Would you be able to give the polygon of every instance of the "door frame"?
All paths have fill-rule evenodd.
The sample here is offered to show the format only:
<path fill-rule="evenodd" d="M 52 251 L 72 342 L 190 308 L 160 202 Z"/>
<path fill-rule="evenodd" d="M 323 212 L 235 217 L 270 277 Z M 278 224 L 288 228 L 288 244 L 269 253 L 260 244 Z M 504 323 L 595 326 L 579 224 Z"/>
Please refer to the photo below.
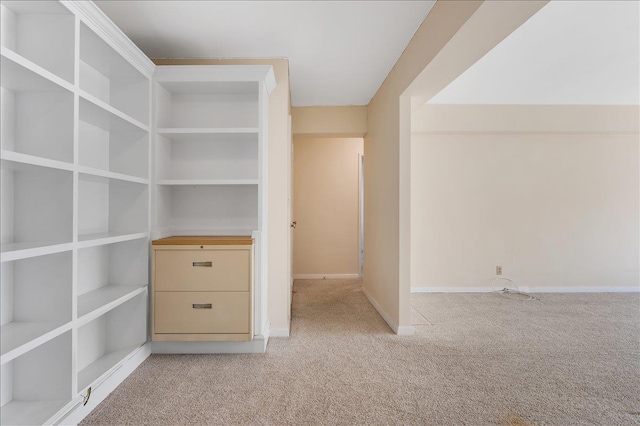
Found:
<path fill-rule="evenodd" d="M 364 154 L 359 154 L 359 214 L 359 274 L 360 278 L 363 278 L 364 272 Z"/>

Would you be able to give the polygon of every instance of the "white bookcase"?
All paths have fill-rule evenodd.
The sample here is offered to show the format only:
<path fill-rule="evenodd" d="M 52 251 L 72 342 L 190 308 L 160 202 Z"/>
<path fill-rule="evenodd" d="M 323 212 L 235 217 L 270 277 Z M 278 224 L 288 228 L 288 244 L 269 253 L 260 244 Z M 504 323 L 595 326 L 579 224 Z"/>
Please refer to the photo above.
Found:
<path fill-rule="evenodd" d="M 254 289 L 254 333 L 261 336 L 266 324 L 266 259 L 267 223 L 266 218 L 267 188 L 267 127 L 268 97 L 276 83 L 272 67 L 268 66 L 157 66 L 153 77 L 155 113 L 153 117 L 154 141 L 154 204 L 153 238 L 192 235 L 251 235 L 255 238 Z"/>
<path fill-rule="evenodd" d="M 78 420 L 148 355 L 149 238 L 185 235 L 251 235 L 254 239 L 254 335 L 259 336 L 266 328 L 267 166 L 267 100 L 276 83 L 271 66 L 156 66 L 90 1 L 0 1 L 1 30 L 0 257 L 0 425 L 54 423 Z M 89 386 L 97 396 L 83 409 L 81 404 Z M 245 347 L 234 346 L 226 351 L 247 351 Z"/>
<path fill-rule="evenodd" d="M 251 235 L 253 231 L 264 231 L 264 216 L 266 172 L 266 99 L 276 83 L 271 66 L 158 66 L 154 74 L 155 136 L 155 172 L 156 194 L 154 236 L 185 235 Z"/>
<path fill-rule="evenodd" d="M 97 387 L 147 343 L 150 215 L 150 122 L 151 78 L 155 66 L 89 1 L 1 1 L 1 88 L 0 265 L 1 333 L 0 379 L 1 425 L 54 423 L 80 404 L 88 387 Z"/>

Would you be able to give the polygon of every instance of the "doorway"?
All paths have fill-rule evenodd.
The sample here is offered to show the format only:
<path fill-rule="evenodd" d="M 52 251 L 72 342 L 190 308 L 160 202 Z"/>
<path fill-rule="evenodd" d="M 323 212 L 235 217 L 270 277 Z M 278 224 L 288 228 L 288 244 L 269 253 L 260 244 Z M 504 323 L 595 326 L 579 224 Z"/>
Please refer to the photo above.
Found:
<path fill-rule="evenodd" d="M 360 154 L 359 157 L 359 275 L 362 279 L 364 275 L 364 215 L 364 154 Z"/>
<path fill-rule="evenodd" d="M 304 137 L 294 136 L 293 200 L 294 210 L 294 219 L 297 223 L 293 237 L 293 262 L 295 279 L 356 279 L 362 276 L 362 244 L 363 240 L 362 213 L 363 138 L 327 137 Z"/>

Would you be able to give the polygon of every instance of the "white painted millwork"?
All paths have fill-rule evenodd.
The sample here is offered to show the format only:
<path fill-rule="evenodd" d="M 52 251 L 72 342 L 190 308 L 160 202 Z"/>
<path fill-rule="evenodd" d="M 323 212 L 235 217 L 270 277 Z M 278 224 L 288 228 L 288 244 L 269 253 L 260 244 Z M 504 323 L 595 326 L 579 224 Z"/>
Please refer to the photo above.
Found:
<path fill-rule="evenodd" d="M 267 100 L 276 83 L 271 66 L 167 67 L 157 68 L 92 2 L 2 1 L 1 209 L 1 400 L 2 424 L 78 423 L 154 350 L 161 352 L 265 352 L 269 334 L 267 318 L 267 212 Z M 251 235 L 255 242 L 254 339 L 250 342 L 219 342 L 206 345 L 171 343 L 155 347 L 148 343 L 149 241 L 152 221 L 154 235 L 217 234 Z M 93 395 L 86 407 L 80 405 L 90 386 Z M 150 108 L 153 90 L 157 109 Z M 156 213 L 152 218 L 150 206 L 152 197 Z M 152 149 L 151 132 L 157 137 Z"/>
<path fill-rule="evenodd" d="M 328 280 L 337 279 L 356 279 L 360 278 L 360 274 L 296 274 L 292 277 L 297 280 L 313 280 L 330 279 Z"/>
<path fill-rule="evenodd" d="M 157 66 L 153 79 L 154 112 L 152 126 L 154 130 L 154 208 L 153 239 L 171 236 L 198 235 L 251 235 L 254 239 L 254 283 L 253 342 L 153 342 L 153 352 L 164 353 L 264 352 L 269 336 L 262 333 L 266 329 L 267 279 L 267 155 L 267 131 L 268 97 L 276 84 L 273 68 L 269 66 L 248 65 L 234 66 L 196 65 L 198 66 Z"/>
<path fill-rule="evenodd" d="M 570 287 L 566 286 L 558 287 L 531 287 L 523 286 L 516 289 L 523 293 L 631 293 L 640 292 L 640 287 L 622 287 L 618 286 L 612 287 Z M 501 289 L 500 286 L 492 287 L 480 286 L 482 287 L 412 287 L 411 293 L 491 293 Z M 517 290 L 512 286 L 507 286 L 512 290 Z"/>
<path fill-rule="evenodd" d="M 147 338 L 148 282 L 148 249 L 150 230 L 150 112 L 152 64 L 92 2 L 54 1 L 3 1 L 0 6 L 2 23 L 1 74 L 1 241 L 1 424 L 55 424 L 80 405 L 89 385 L 95 391 L 89 405 L 95 406 L 131 371 L 150 353 Z"/>
<path fill-rule="evenodd" d="M 415 330 L 413 326 L 399 326 L 383 308 L 380 304 L 366 288 L 362 286 L 362 291 L 369 301 L 397 336 L 410 336 L 415 334 Z"/>

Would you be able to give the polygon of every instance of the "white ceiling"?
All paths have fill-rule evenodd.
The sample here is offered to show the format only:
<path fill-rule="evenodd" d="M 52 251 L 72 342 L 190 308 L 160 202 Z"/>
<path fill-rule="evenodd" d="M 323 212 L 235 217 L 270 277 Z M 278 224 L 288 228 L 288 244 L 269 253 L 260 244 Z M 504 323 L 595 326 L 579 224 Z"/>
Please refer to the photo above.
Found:
<path fill-rule="evenodd" d="M 338 105 L 367 105 L 428 13 L 435 1 L 242 1 L 168 1 L 103 1 L 95 2 L 136 44 L 150 58 L 289 58 L 292 102 L 294 106 Z"/>
<path fill-rule="evenodd" d="M 429 101 L 433 104 L 533 104 L 598 105 L 639 105 L 640 98 L 640 2 L 636 1 L 552 1 Z"/>

